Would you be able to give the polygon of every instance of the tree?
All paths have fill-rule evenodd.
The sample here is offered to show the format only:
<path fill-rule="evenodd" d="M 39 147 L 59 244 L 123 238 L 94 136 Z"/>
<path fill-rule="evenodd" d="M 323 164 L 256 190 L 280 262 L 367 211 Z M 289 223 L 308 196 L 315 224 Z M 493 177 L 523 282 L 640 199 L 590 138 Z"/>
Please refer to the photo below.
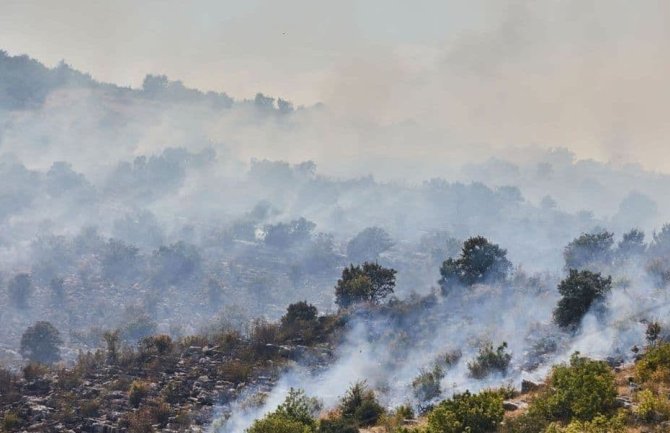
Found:
<path fill-rule="evenodd" d="M 26 358 L 32 361 L 46 364 L 50 364 L 56 362 L 61 359 L 59 345 L 63 343 L 58 330 L 50 323 L 46 321 L 39 321 L 32 326 L 26 329 L 21 338 L 21 354 Z"/>
<path fill-rule="evenodd" d="M 568 329 L 574 329 L 579 326 L 583 317 L 589 310 L 594 303 L 602 301 L 606 295 L 610 292 L 612 281 L 611 277 L 603 278 L 600 273 L 595 273 L 585 270 L 579 271 L 571 268 L 568 277 L 559 283 L 558 290 L 562 297 L 559 301 L 557 307 L 554 311 L 554 320 L 560 327 Z"/>
<path fill-rule="evenodd" d="M 196 247 L 181 241 L 168 246 L 162 246 L 153 253 L 152 261 L 154 277 L 155 282 L 161 284 L 174 284 L 182 282 L 195 274 L 200 270 L 202 259 Z"/>
<path fill-rule="evenodd" d="M 484 346 L 480 348 L 478 355 L 475 360 L 468 363 L 468 368 L 472 377 L 478 379 L 484 378 L 495 372 L 502 374 L 503 376 L 507 374 L 507 371 L 512 358 L 511 354 L 507 353 L 508 344 L 504 342 L 494 350 L 492 343 L 488 342 Z"/>
<path fill-rule="evenodd" d="M 288 248 L 300 243 L 304 242 L 310 239 L 312 232 L 316 226 L 313 222 L 309 221 L 304 218 L 300 218 L 286 223 L 279 223 L 272 225 L 266 225 L 264 229 L 265 231 L 265 236 L 264 240 L 267 245 L 279 248 Z"/>
<path fill-rule="evenodd" d="M 10 280 L 8 284 L 8 292 L 11 303 L 17 308 L 24 309 L 28 307 L 28 299 L 32 291 L 32 283 L 30 275 L 26 273 L 19 273 Z"/>
<path fill-rule="evenodd" d="M 369 227 L 360 232 L 347 243 L 347 257 L 354 262 L 359 262 L 377 260 L 379 255 L 391 248 L 394 244 L 389 234 L 384 229 L 377 227 Z"/>
<path fill-rule="evenodd" d="M 461 251 L 460 257 L 456 259 L 450 258 L 444 261 L 440 269 L 441 276 L 439 283 L 445 293 L 456 283 L 469 286 L 479 283 L 490 282 L 498 282 L 506 279 L 513 266 L 506 256 L 506 250 L 501 248 L 496 244 L 490 243 L 485 237 L 477 236 L 468 239 L 464 244 Z"/>
<path fill-rule="evenodd" d="M 617 246 L 617 254 L 620 258 L 625 259 L 632 257 L 638 257 L 643 255 L 646 252 L 645 235 L 641 230 L 633 229 L 632 230 L 624 234 L 622 239 Z"/>
<path fill-rule="evenodd" d="M 364 262 L 362 266 L 357 266 L 351 265 L 343 270 L 341 278 L 339 279 L 335 288 L 337 305 L 342 308 L 348 307 L 354 304 L 363 302 L 378 303 L 393 293 L 395 285 L 395 277 L 396 271 L 390 268 L 386 268 L 376 263 Z"/>
<path fill-rule="evenodd" d="M 580 269 L 597 267 L 610 263 L 612 256 L 612 247 L 614 243 L 614 234 L 606 231 L 602 231 L 597 233 L 584 233 L 569 243 L 564 249 L 565 269 Z"/>
<path fill-rule="evenodd" d="M 664 224 L 659 232 L 654 232 L 653 235 L 652 241 L 649 247 L 649 251 L 653 256 L 658 257 L 662 257 L 666 258 L 670 256 L 670 224 Z"/>

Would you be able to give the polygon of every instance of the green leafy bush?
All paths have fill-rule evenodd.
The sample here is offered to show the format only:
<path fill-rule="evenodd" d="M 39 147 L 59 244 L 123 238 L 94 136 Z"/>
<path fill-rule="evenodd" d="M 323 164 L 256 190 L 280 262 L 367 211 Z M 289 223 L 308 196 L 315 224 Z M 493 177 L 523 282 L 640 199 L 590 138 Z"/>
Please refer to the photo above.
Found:
<path fill-rule="evenodd" d="M 304 391 L 291 388 L 284 402 L 273 412 L 261 419 L 255 421 L 251 427 L 247 429 L 247 433 L 313 433 L 316 429 L 316 425 L 315 416 L 321 408 L 321 406 L 318 400 L 306 396 Z"/>
<path fill-rule="evenodd" d="M 374 392 L 368 388 L 366 382 L 362 381 L 356 383 L 350 388 L 342 399 L 339 408 L 343 418 L 352 420 L 360 426 L 367 426 L 375 424 L 384 411 L 377 401 Z"/>
<path fill-rule="evenodd" d="M 475 433 L 487 433 L 496 431 L 504 416 L 503 399 L 500 393 L 493 391 L 484 391 L 478 394 L 472 394 L 468 391 L 462 394 L 456 394 L 451 399 L 443 401 L 428 414 L 428 422 L 427 433 L 460 433 L 464 432 Z"/>
<path fill-rule="evenodd" d="M 644 382 L 650 379 L 654 373 L 658 372 L 667 376 L 670 376 L 670 343 L 662 343 L 650 348 L 644 356 L 636 365 L 636 372 L 639 379 Z"/>
<path fill-rule="evenodd" d="M 574 420 L 564 427 L 557 423 L 553 423 L 548 426 L 544 432 L 545 433 L 623 433 L 626 431 L 625 426 L 625 421 L 624 416 L 621 415 L 610 418 L 599 414 L 590 421 L 584 421 Z"/>
<path fill-rule="evenodd" d="M 544 416 L 547 420 L 568 421 L 574 419 L 582 421 L 589 421 L 600 415 L 610 414 L 615 409 L 615 401 L 617 394 L 613 374 L 607 363 L 583 357 L 576 353 L 571 357 L 569 365 L 562 364 L 554 367 L 550 376 L 549 385 L 544 392 L 531 404 L 530 411 Z"/>

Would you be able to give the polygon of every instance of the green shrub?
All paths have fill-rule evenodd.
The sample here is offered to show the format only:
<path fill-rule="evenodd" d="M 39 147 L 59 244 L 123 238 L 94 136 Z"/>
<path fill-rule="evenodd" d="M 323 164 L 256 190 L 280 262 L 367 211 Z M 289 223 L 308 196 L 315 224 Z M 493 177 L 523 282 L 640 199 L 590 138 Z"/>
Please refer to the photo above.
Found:
<path fill-rule="evenodd" d="M 428 422 L 427 433 L 460 433 L 464 432 L 475 433 L 487 433 L 495 431 L 503 419 L 504 413 L 502 396 L 496 391 L 484 391 L 478 394 L 472 394 L 467 390 L 464 394 L 456 394 L 451 399 L 443 401 L 428 414 Z"/>
<path fill-rule="evenodd" d="M 670 370 L 670 343 L 662 343 L 650 348 L 640 361 L 636 365 L 636 372 L 639 379 L 644 382 L 651 378 L 653 373 L 660 371 L 667 374 Z"/>
<path fill-rule="evenodd" d="M 335 419 L 333 420 L 321 420 L 318 429 L 318 433 L 359 433 L 359 430 L 353 422 L 349 420 L 341 419 Z"/>
<path fill-rule="evenodd" d="M 18 428 L 21 423 L 21 419 L 17 413 L 11 411 L 7 411 L 4 415 L 2 424 L 5 431 L 13 431 Z"/>
<path fill-rule="evenodd" d="M 315 415 L 317 414 L 321 407 L 320 403 L 316 399 L 305 396 L 304 391 L 291 388 L 283 403 L 273 412 L 261 419 L 255 421 L 251 427 L 245 431 L 248 433 L 313 433 L 316 429 Z"/>
<path fill-rule="evenodd" d="M 412 386 L 415 397 L 421 402 L 426 402 L 435 399 L 441 395 L 440 382 L 444 376 L 444 370 L 437 364 L 430 370 L 422 370 L 418 376 L 412 381 Z"/>
<path fill-rule="evenodd" d="M 670 416 L 670 402 L 666 396 L 656 395 L 650 390 L 646 389 L 638 392 L 636 396 L 638 405 L 634 409 L 634 414 L 640 419 L 647 422 L 667 420 Z"/>
<path fill-rule="evenodd" d="M 341 400 L 339 408 L 344 418 L 355 421 L 358 425 L 363 426 L 373 425 L 378 421 L 379 416 L 383 414 L 384 410 L 378 402 L 373 391 L 369 389 L 363 380 L 354 384 L 347 392 Z"/>
<path fill-rule="evenodd" d="M 613 374 L 607 363 L 582 357 L 577 352 L 571 357 L 569 365 L 562 364 L 554 367 L 550 376 L 549 385 L 544 392 L 531 404 L 530 411 L 542 415 L 548 420 L 569 421 L 574 418 L 581 421 L 589 421 L 599 415 L 607 415 L 613 411 L 617 394 Z"/>
<path fill-rule="evenodd" d="M 544 433 L 623 433 L 626 431 L 625 424 L 625 419 L 622 413 L 619 415 L 611 418 L 601 415 L 596 416 L 590 421 L 584 421 L 574 420 L 564 427 L 557 423 L 553 423 L 548 426 Z"/>
<path fill-rule="evenodd" d="M 494 351 L 493 346 L 490 342 L 484 345 L 480 350 L 476 359 L 468 363 L 468 368 L 472 377 L 478 379 L 484 378 L 496 372 L 506 375 L 512 356 L 506 352 L 507 344 L 505 341 Z"/>
<path fill-rule="evenodd" d="M 259 420 L 256 420 L 250 428 L 245 431 L 248 433 L 311 433 L 314 431 L 310 426 L 302 424 L 298 421 L 283 418 L 273 414 Z"/>

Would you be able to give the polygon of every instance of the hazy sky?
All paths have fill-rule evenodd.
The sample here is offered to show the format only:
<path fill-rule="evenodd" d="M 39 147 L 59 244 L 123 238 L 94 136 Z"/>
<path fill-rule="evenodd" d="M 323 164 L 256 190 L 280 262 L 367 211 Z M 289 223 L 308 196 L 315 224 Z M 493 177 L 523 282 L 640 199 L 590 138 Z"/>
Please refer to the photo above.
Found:
<path fill-rule="evenodd" d="M 670 59 L 670 3 L 665 0 L 556 0 L 534 1 L 508 0 L 343 0 L 333 1 L 297 0 L 196 0 L 192 1 L 0 0 L 0 47 L 13 54 L 26 53 L 52 66 L 62 59 L 78 69 L 90 72 L 97 79 L 138 87 L 146 73 L 164 73 L 193 87 L 225 91 L 235 97 L 251 97 L 259 91 L 309 105 L 320 100 L 342 114 L 369 117 L 382 124 L 409 121 L 448 131 L 450 138 L 465 142 L 485 142 L 500 146 L 531 144 L 569 147 L 582 156 L 617 161 L 638 161 L 648 167 L 670 171 L 667 148 Z"/>

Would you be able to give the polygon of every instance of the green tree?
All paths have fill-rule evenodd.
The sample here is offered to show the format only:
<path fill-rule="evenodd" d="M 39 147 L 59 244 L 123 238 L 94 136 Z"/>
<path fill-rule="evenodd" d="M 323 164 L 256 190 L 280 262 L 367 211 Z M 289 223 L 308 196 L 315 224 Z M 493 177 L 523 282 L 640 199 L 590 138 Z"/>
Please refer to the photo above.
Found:
<path fill-rule="evenodd" d="M 584 315 L 587 313 L 594 303 L 602 301 L 606 295 L 610 292 L 612 280 L 611 277 L 603 278 L 600 273 L 595 273 L 585 270 L 579 271 L 571 269 L 568 277 L 560 282 L 558 290 L 562 297 L 559 301 L 554 313 L 554 320 L 561 327 L 565 329 L 574 329 L 578 327 Z"/>
<path fill-rule="evenodd" d="M 50 323 L 46 321 L 39 321 L 32 326 L 26 329 L 22 336 L 20 346 L 21 354 L 26 358 L 32 361 L 46 364 L 50 364 L 61 360 L 59 345 L 63 343 L 58 330 Z"/>
<path fill-rule="evenodd" d="M 614 234 L 606 231 L 602 231 L 597 233 L 584 233 L 569 243 L 564 249 L 565 269 L 580 269 L 597 267 L 610 263 L 613 254 L 612 247 L 614 243 Z"/>
<path fill-rule="evenodd" d="M 345 308 L 358 303 L 365 302 L 378 303 L 393 293 L 395 285 L 395 277 L 396 271 L 390 268 L 386 268 L 376 263 L 365 262 L 362 266 L 357 266 L 351 265 L 343 270 L 341 278 L 339 279 L 335 288 L 336 302 L 339 307 Z"/>
<path fill-rule="evenodd" d="M 482 236 L 469 238 L 464 244 L 458 259 L 450 258 L 444 261 L 440 270 L 441 277 L 439 283 L 445 293 L 456 283 L 467 286 L 479 283 L 503 281 L 509 275 L 512 265 L 506 256 L 506 250 L 490 242 Z"/>

